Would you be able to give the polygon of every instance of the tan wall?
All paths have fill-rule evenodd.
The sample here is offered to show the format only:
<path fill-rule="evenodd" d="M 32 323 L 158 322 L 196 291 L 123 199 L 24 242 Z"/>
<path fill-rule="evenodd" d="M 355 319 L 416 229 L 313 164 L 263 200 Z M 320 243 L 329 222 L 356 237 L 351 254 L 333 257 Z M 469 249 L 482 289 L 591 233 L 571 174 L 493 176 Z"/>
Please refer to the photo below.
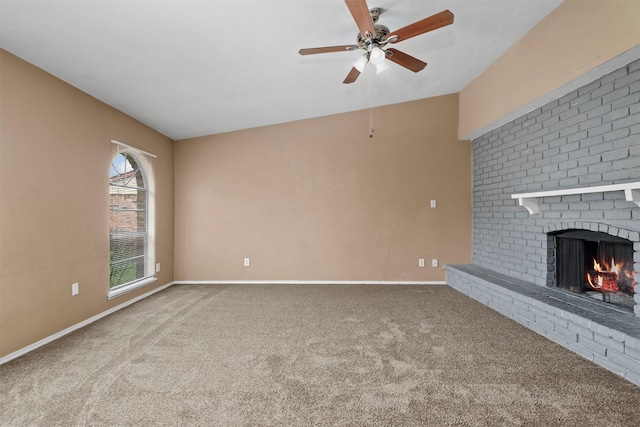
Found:
<path fill-rule="evenodd" d="M 0 118 L 0 356 L 6 355 L 104 311 L 129 299 L 173 280 L 173 141 L 5 51 L 0 50 Z M 157 283 L 108 302 L 108 178 L 112 138 L 158 155 L 156 163 L 157 213 L 157 260 L 162 266 Z M 80 294 L 71 297 L 71 285 L 79 281 Z"/>
<path fill-rule="evenodd" d="M 503 55 L 460 92 L 460 110 L 459 137 L 463 138 L 551 91 L 568 83 L 603 63 L 640 44 L 640 0 L 566 0 L 555 9 Z"/>
<path fill-rule="evenodd" d="M 375 139 L 368 138 L 369 111 L 361 111 L 175 142 L 176 228 L 175 264 L 176 280 L 445 280 L 443 268 L 430 268 L 430 258 L 438 258 L 443 263 L 465 263 L 471 261 L 471 144 L 457 142 L 458 95 L 440 97 L 379 108 L 375 112 Z M 418 268 L 418 258 L 427 258 L 428 267 Z M 242 267 L 243 257 L 251 258 L 251 267 Z M 429 209 L 429 199 L 437 199 L 437 209 Z"/>

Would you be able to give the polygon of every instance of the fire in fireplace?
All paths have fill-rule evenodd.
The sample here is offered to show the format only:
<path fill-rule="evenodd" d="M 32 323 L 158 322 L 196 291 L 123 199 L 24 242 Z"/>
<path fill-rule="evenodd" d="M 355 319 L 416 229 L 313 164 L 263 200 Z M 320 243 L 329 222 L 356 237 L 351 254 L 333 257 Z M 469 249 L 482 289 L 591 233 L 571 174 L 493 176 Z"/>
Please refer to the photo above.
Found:
<path fill-rule="evenodd" d="M 616 263 L 615 259 L 611 258 L 610 265 L 605 261 L 598 262 L 595 258 L 593 261 L 593 268 L 587 274 L 587 284 L 590 289 L 602 292 L 615 292 L 620 291 L 633 295 L 635 283 L 634 278 L 635 272 L 630 265 L 631 264 L 623 261 Z"/>
<path fill-rule="evenodd" d="M 636 284 L 634 277 L 636 273 L 633 268 L 633 245 L 631 241 L 604 233 L 585 230 L 568 230 L 554 234 L 555 240 L 555 258 L 556 286 L 589 296 L 603 301 L 633 310 L 634 302 L 633 297 Z"/>

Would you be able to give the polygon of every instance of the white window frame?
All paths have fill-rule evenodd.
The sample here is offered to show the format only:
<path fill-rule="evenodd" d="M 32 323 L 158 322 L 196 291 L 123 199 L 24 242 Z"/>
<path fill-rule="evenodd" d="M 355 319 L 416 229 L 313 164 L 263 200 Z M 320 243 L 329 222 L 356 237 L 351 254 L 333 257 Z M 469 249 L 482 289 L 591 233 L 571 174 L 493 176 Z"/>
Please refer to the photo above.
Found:
<path fill-rule="evenodd" d="M 147 237 L 145 271 L 144 277 L 112 288 L 107 284 L 108 290 L 108 299 L 112 299 L 157 281 L 155 266 L 155 236 L 156 232 L 155 221 L 155 178 L 154 170 L 151 160 L 157 158 L 157 156 L 147 152 L 115 140 L 111 140 L 111 144 L 119 146 L 135 157 L 141 169 L 145 179 L 147 200 L 146 204 L 147 212 L 147 216 L 146 223 L 147 229 L 146 233 Z M 111 245 L 111 238 L 109 235 L 109 241 Z M 114 161 L 112 157 L 110 164 Z"/>

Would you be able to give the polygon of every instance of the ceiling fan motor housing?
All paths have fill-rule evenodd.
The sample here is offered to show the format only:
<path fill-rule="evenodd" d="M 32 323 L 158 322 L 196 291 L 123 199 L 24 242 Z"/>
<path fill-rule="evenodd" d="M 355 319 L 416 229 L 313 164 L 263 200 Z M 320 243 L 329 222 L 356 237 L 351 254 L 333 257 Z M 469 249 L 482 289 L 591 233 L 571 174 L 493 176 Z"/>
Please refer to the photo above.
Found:
<path fill-rule="evenodd" d="M 358 33 L 357 38 L 357 44 L 360 48 L 364 49 L 368 49 L 368 46 L 373 45 L 378 45 L 385 44 L 384 42 L 385 38 L 389 35 L 390 31 L 386 26 L 379 24 L 374 25 L 376 32 L 375 36 L 372 38 L 367 38 Z"/>
<path fill-rule="evenodd" d="M 362 49 L 369 51 L 374 47 L 378 47 L 385 44 L 385 39 L 391 31 L 386 26 L 379 24 L 375 24 L 378 20 L 380 15 L 383 11 L 382 9 L 377 7 L 369 10 L 370 15 L 376 31 L 376 34 L 372 37 L 368 38 L 364 36 L 360 33 L 358 33 L 357 38 L 357 45 Z"/>

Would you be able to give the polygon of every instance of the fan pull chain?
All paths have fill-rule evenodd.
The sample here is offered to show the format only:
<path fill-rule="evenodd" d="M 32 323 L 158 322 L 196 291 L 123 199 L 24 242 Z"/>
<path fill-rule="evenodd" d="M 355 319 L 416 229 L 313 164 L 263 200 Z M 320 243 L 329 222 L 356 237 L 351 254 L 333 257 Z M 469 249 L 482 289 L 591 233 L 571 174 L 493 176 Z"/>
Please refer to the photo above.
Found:
<path fill-rule="evenodd" d="M 374 123 L 374 97 L 373 93 L 374 87 L 374 77 L 375 73 L 371 71 L 370 88 L 370 125 L 370 129 L 369 138 L 373 138 L 375 130 Z"/>
<path fill-rule="evenodd" d="M 372 138 L 373 138 L 374 135 L 373 134 L 375 131 L 374 124 L 373 111 L 373 107 L 374 106 L 370 107 L 370 132 L 369 137 Z"/>

